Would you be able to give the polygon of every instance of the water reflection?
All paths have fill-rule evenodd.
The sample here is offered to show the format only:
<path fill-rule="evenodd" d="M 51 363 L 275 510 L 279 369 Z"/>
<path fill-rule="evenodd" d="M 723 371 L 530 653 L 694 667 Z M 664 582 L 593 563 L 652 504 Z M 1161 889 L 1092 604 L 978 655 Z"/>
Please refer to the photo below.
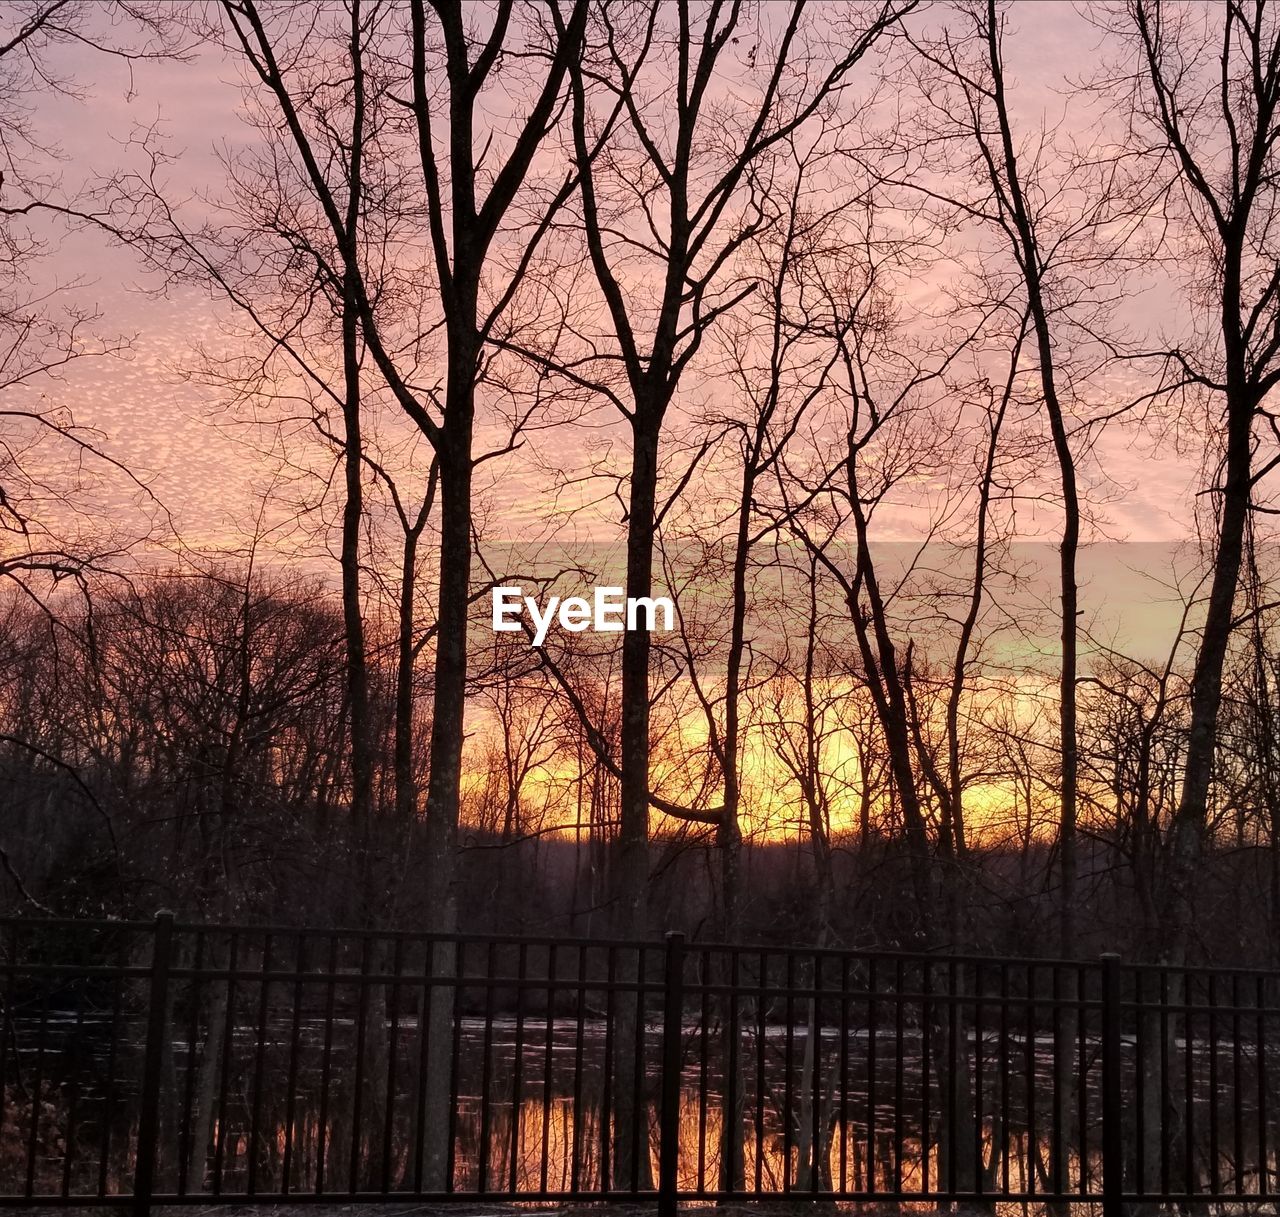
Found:
<path fill-rule="evenodd" d="M 744 1002 L 735 1050 L 713 1018 L 684 1025 L 678 1176 L 684 1193 L 833 1191 L 852 1196 L 965 1191 L 1010 1194 L 1097 1191 L 1101 1181 L 1099 1067 L 1095 1036 L 1075 1038 L 1056 1102 L 1053 1036 L 1020 1034 L 1008 1025 L 988 1029 L 824 1027 L 813 1038 L 803 1023 L 763 1025 Z M 165 1061 L 157 1183 L 164 1192 L 266 1194 L 410 1190 L 424 1183 L 423 1147 L 433 1130 L 418 1124 L 428 1070 L 414 1017 L 387 1018 L 381 1038 L 354 1019 L 306 1016 L 237 1022 L 220 1044 L 207 1026 L 176 1036 Z M 599 1017 L 461 1018 L 449 1062 L 448 1190 L 493 1195 L 624 1192 L 643 1182 L 642 1174 L 616 1175 L 618 1124 L 604 1115 L 609 1097 L 635 1075 L 607 1068 L 608 1023 Z M 0 1192 L 10 1195 L 128 1193 L 134 1166 L 141 1027 L 126 1020 L 109 1036 L 102 1021 L 82 1014 L 72 1023 L 11 1021 L 0 1120 Z M 1169 1040 L 1183 1072 L 1171 1071 L 1159 1097 L 1168 1118 L 1139 1139 L 1139 1095 L 1155 1084 L 1140 1078 L 1135 1040 L 1126 1039 L 1128 1189 L 1201 1191 L 1212 1183 L 1248 1194 L 1275 1180 L 1274 1078 L 1248 1040 L 1220 1039 L 1215 1048 Z M 633 1131 L 657 1178 L 660 1026 L 647 1026 L 639 1073 L 646 1100 L 644 1125 Z M 739 1129 L 740 1178 L 723 1177 L 729 1060 L 737 1071 L 731 1127 Z"/>

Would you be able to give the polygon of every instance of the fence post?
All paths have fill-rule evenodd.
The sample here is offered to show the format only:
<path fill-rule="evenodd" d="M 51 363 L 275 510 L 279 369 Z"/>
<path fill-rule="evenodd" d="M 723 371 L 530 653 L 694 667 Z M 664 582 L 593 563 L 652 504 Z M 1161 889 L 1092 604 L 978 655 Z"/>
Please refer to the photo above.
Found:
<path fill-rule="evenodd" d="M 168 997 L 174 917 L 169 910 L 161 910 L 155 915 L 152 960 L 149 982 L 149 1003 L 133 1190 L 132 1217 L 150 1217 L 159 1130 L 159 1110 L 162 1075 L 164 1037 L 168 1032 L 167 1021 Z"/>
<path fill-rule="evenodd" d="M 1102 1121 L 1103 1217 L 1124 1217 L 1123 1188 L 1124 1163 L 1123 1158 L 1123 1100 L 1121 1058 L 1120 955 L 1113 953 L 1101 954 L 1102 974 Z"/>
<path fill-rule="evenodd" d="M 665 937 L 664 1001 L 659 1140 L 658 1217 L 676 1217 L 678 1209 L 679 1112 L 682 1059 L 682 1031 L 684 996 L 684 963 L 685 935 L 680 931 L 671 931 Z"/>

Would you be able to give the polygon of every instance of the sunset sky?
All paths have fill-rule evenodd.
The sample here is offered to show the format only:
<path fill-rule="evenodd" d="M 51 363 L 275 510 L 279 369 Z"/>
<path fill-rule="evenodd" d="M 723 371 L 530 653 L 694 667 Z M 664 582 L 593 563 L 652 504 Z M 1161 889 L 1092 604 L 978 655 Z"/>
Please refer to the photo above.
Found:
<path fill-rule="evenodd" d="M 91 361 L 69 371 L 59 390 L 75 403 L 76 420 L 105 432 L 111 452 L 148 480 L 170 511 L 186 544 L 198 549 L 243 543 L 246 521 L 256 517 L 260 496 L 272 479 L 271 463 L 260 456 L 261 438 L 241 413 L 228 412 L 218 391 L 189 377 L 196 343 L 218 351 L 231 341 L 220 327 L 225 305 L 193 288 L 175 288 L 160 298 L 145 293 L 156 286 L 127 250 L 106 248 L 99 233 L 67 236 L 56 254 L 39 265 L 35 290 L 79 278 L 81 302 L 95 304 L 104 315 L 103 331 L 134 335 L 132 354 L 122 359 Z M 101 55 L 61 48 L 59 64 L 83 92 L 81 98 L 41 97 L 38 128 L 63 151 L 63 184 L 141 164 L 127 143 L 133 130 L 158 123 L 176 160 L 166 172 L 175 194 L 185 196 L 188 219 L 206 214 L 200 194 L 220 190 L 219 148 L 234 152 L 251 134 L 241 120 L 238 70 L 213 51 L 199 50 L 191 63 L 137 63 L 131 68 Z M 1105 434 L 1098 453 L 1113 482 L 1101 511 L 1106 540 L 1125 541 L 1179 540 L 1189 536 L 1189 511 L 1201 471 L 1166 444 L 1155 454 L 1148 434 L 1117 425 Z M 1097 35 L 1071 3 L 1052 3 L 1018 7 L 1008 48 L 1016 103 L 1026 119 L 1043 114 L 1049 121 L 1064 111 L 1062 88 L 1085 71 L 1097 46 Z M 521 477 L 503 477 L 488 524 L 493 536 L 519 537 L 537 511 L 539 490 Z M 1135 298 L 1126 308 L 1140 326 L 1159 320 L 1159 292 Z M 581 455 L 581 438 L 558 434 L 555 451 L 566 468 Z M 909 539 L 915 534 L 909 521 L 880 530 L 880 539 Z M 1076 104 L 1067 119 L 1085 131 L 1096 117 Z M 1040 526 L 1031 512 L 1022 518 L 1030 536 Z M 275 544 L 287 551 L 291 542 L 276 536 Z M 328 459 L 316 452 L 319 469 Z"/>

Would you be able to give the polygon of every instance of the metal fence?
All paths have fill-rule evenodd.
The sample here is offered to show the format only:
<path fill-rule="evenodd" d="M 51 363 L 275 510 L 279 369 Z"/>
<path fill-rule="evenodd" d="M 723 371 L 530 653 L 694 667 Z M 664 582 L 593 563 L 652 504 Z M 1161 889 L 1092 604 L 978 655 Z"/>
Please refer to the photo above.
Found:
<path fill-rule="evenodd" d="M 1114 956 L 1093 963 L 687 944 L 678 933 L 650 943 L 180 925 L 164 914 L 152 922 L 0 921 L 0 1204 L 127 1205 L 144 1214 L 152 1203 L 655 1199 L 666 1216 L 682 1201 L 793 1199 L 1099 1203 L 1114 1217 L 1129 1203 L 1252 1202 L 1277 1199 L 1280 974 L 1125 965 Z"/>

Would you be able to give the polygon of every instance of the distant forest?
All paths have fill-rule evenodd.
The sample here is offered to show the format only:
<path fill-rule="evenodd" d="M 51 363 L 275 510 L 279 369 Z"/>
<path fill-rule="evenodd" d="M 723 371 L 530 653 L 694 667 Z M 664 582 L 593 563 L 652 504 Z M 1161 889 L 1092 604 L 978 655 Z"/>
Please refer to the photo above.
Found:
<path fill-rule="evenodd" d="M 827 3 L 345 0 L 314 4 L 18 1 L 0 13 L 0 904 L 12 914 L 148 916 L 163 906 L 190 920 L 649 937 L 679 927 L 702 939 L 1142 959 L 1280 964 L 1280 602 L 1273 570 L 1280 426 L 1280 18 L 1272 5 L 1138 1 L 1073 9 L 977 2 Z M 136 344 L 64 259 L 94 248 L 125 259 L 153 300 L 200 301 L 211 329 L 180 352 L 171 375 L 205 394 L 210 429 L 234 433 L 259 490 L 231 536 L 198 542 L 182 528 L 182 503 L 94 417 L 93 370 L 129 360 Z M 176 111 L 198 94 L 218 180 L 195 184 L 164 121 L 137 126 L 100 170 L 62 156 L 55 114 L 93 116 L 91 81 L 124 65 L 140 96 L 159 79 Z M 1091 546 L 1119 536 L 1115 505 L 1143 494 L 1184 529 L 1177 561 L 1154 573 L 1170 630 L 1129 622 L 1122 647 L 1081 567 Z M 583 594 L 604 581 L 676 604 L 671 631 L 493 633 L 491 590 L 518 583 L 537 596 Z M 1034 28 L 1040 11 L 1076 26 L 1081 61 L 1055 64 Z M 1146 469 L 1172 459 L 1190 480 L 1184 503 L 1143 485 Z M 1031 540 L 1051 556 L 1040 588 L 1020 547 Z M 162 435 L 165 401 L 133 403 Z"/>

